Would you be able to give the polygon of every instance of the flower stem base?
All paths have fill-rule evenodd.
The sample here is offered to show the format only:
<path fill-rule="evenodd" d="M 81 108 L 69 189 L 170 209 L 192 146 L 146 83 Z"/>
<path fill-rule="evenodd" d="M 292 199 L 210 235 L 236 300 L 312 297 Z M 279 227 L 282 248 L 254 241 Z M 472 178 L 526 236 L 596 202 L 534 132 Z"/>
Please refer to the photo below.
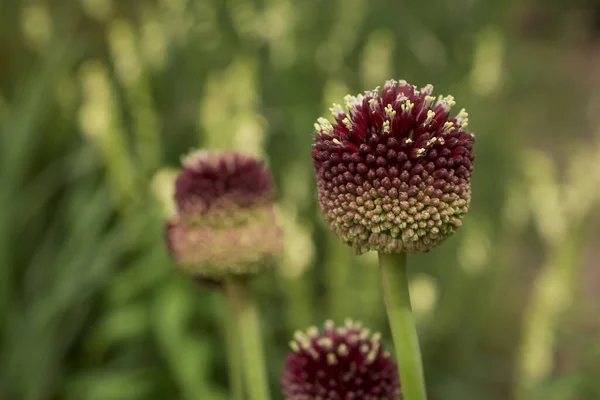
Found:
<path fill-rule="evenodd" d="M 244 373 L 242 361 L 242 357 L 240 345 L 238 338 L 238 333 L 236 315 L 233 302 L 230 296 L 226 300 L 227 306 L 224 313 L 224 325 L 227 343 L 228 370 L 229 382 L 229 391 L 231 400 L 244 400 L 245 396 L 244 390 L 243 373 Z"/>
<path fill-rule="evenodd" d="M 426 400 L 426 394 L 421 356 L 415 321 L 412 312 L 408 285 L 406 253 L 384 254 L 380 252 L 379 259 L 385 303 L 396 352 L 396 356 L 399 369 L 403 400 Z"/>
<path fill-rule="evenodd" d="M 267 375 L 263 355 L 263 349 L 260 334 L 259 318 L 257 306 L 254 298 L 252 295 L 249 281 L 229 277 L 226 281 L 226 292 L 235 316 L 235 327 L 241 351 L 242 363 L 246 380 L 246 389 L 250 400 L 270 400 Z"/>

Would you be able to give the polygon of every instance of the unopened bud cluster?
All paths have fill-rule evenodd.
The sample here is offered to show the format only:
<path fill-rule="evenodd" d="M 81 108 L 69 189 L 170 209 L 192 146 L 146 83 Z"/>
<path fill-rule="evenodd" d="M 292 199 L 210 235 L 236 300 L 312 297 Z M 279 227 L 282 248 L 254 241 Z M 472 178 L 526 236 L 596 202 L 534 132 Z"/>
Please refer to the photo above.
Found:
<path fill-rule="evenodd" d="M 471 193 L 470 184 L 474 158 L 473 150 L 474 135 L 467 131 L 468 116 L 464 109 L 451 117 L 450 112 L 455 103 L 452 96 L 434 98 L 432 93 L 433 88 L 430 84 L 419 90 L 406 82 L 390 80 L 386 82 L 380 94 L 379 88 L 357 96 L 345 96 L 345 107 L 334 105 L 331 109 L 334 122 L 321 117 L 315 125 L 316 133 L 312 153 L 313 163 L 317 176 L 318 196 L 322 212 L 331 229 L 359 254 L 371 250 L 387 253 L 404 252 L 424 252 L 436 246 L 453 234 L 462 222 L 462 218 L 468 210 Z"/>

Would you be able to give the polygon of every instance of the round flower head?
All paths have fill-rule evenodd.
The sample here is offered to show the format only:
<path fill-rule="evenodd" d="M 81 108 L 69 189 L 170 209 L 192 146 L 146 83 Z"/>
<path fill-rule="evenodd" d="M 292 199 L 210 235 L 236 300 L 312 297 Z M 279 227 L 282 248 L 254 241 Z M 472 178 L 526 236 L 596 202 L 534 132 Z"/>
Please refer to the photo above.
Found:
<path fill-rule="evenodd" d="M 474 135 L 465 131 L 469 117 L 463 108 L 455 117 L 448 114 L 455 103 L 452 96 L 434 98 L 432 94 L 433 87 L 428 85 L 420 90 L 404 81 L 386 81 L 380 94 L 379 88 L 357 96 L 346 96 L 345 108 L 335 104 L 331 109 L 335 123 L 321 117 L 315 127 L 317 132 L 312 152 L 313 163 L 317 176 L 318 196 L 322 212 L 331 229 L 345 242 L 353 247 L 358 254 L 371 250 L 387 253 L 404 252 L 424 252 L 436 246 L 453 234 L 461 224 L 463 215 L 468 211 L 471 190 L 470 185 L 474 157 L 473 153 Z"/>
<path fill-rule="evenodd" d="M 283 393 L 286 400 L 313 400 L 317 399 L 338 400 L 394 400 L 400 398 L 400 384 L 396 365 L 388 353 L 382 350 L 380 342 L 380 334 L 376 333 L 370 336 L 368 329 L 361 329 L 360 323 L 347 320 L 344 327 L 336 328 L 331 320 L 324 324 L 325 330 L 321 334 L 316 327 L 310 328 L 306 333 L 300 332 L 295 333 L 295 340 L 290 343 L 293 353 L 288 356 L 282 381 Z"/>
<path fill-rule="evenodd" d="M 276 222 L 273 200 L 273 186 L 269 172 L 261 162 L 247 155 L 232 152 L 228 153 L 194 152 L 184 160 L 184 167 L 175 184 L 175 197 L 178 213 L 166 226 L 167 243 L 172 256 L 180 267 L 192 276 L 217 282 L 228 275 L 251 276 L 268 266 L 272 258 L 282 247 L 281 232 Z"/>

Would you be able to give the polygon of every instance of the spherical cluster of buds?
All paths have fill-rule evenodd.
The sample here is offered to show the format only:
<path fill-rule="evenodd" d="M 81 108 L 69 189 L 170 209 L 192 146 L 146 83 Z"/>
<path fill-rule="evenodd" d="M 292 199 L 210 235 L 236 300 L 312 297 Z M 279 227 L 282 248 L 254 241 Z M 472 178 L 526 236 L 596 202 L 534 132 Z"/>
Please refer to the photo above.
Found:
<path fill-rule="evenodd" d="M 345 96 L 345 108 L 335 104 L 331 109 L 335 123 L 321 117 L 315 125 L 316 134 L 312 152 L 313 163 L 317 176 L 318 196 L 322 212 L 331 229 L 358 254 L 373 250 L 385 253 L 406 252 L 425 252 L 438 245 L 456 231 L 469 207 L 471 192 L 470 184 L 474 158 L 473 150 L 474 135 L 466 131 L 468 116 L 464 109 L 452 118 L 449 113 L 455 102 L 452 96 L 434 98 L 432 94 L 433 87 L 429 84 L 420 90 L 404 81 L 391 80 L 386 82 L 380 94 L 378 88 L 357 96 Z"/>
<path fill-rule="evenodd" d="M 361 329 L 361 323 L 347 320 L 345 326 L 336 328 L 332 321 L 325 322 L 323 334 L 315 327 L 309 328 L 307 332 L 296 332 L 294 341 L 290 343 L 293 352 L 287 357 L 282 383 L 284 397 L 288 400 L 313 400 L 317 399 L 338 400 L 395 400 L 400 398 L 400 386 L 397 367 L 389 353 L 383 351 L 380 341 L 381 334 L 377 333 L 370 335 L 369 329 Z"/>
<path fill-rule="evenodd" d="M 178 213 L 166 225 L 166 237 L 170 252 L 179 267 L 195 278 L 217 282 L 230 275 L 241 277 L 252 276 L 272 264 L 272 258 L 282 249 L 282 234 L 277 224 L 274 207 L 272 178 L 264 165 L 253 157 L 235 152 L 217 153 L 197 151 L 192 153 L 183 160 L 183 169 L 175 183 L 175 197 Z"/>

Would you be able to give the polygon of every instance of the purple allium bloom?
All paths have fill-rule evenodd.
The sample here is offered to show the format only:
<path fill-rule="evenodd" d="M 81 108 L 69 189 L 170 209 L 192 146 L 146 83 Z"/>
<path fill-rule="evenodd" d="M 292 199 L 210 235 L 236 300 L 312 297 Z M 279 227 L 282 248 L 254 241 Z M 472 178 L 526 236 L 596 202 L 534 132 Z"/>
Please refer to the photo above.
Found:
<path fill-rule="evenodd" d="M 288 400 L 395 400 L 400 398 L 400 385 L 397 368 L 389 353 L 382 351 L 379 332 L 370 336 L 369 329 L 361 329 L 361 323 L 347 320 L 344 327 L 335 328 L 333 321 L 326 321 L 323 334 L 314 326 L 305 333 L 298 331 L 290 345 L 293 351 L 287 358 L 282 383 L 284 397 Z"/>
<path fill-rule="evenodd" d="M 453 234 L 462 223 L 462 218 L 468 210 L 471 194 L 470 184 L 474 158 L 473 150 L 474 135 L 466 131 L 468 116 L 464 109 L 451 118 L 449 113 L 455 102 L 452 96 L 434 98 L 432 94 L 433 87 L 428 85 L 420 90 L 404 81 L 386 81 L 380 94 L 378 88 L 361 95 L 345 97 L 346 107 L 335 105 L 331 108 L 335 123 L 321 117 L 315 125 L 317 133 L 312 152 L 313 163 L 317 176 L 318 198 L 325 219 L 333 231 L 358 254 L 371 250 L 385 253 L 408 252 L 424 252 L 438 245 Z"/>
<path fill-rule="evenodd" d="M 277 224 L 273 201 L 273 184 L 269 172 L 261 162 L 248 155 L 234 152 L 223 153 L 195 152 L 186 157 L 183 170 L 177 178 L 175 186 L 175 198 L 179 213 L 167 223 L 165 231 L 170 253 L 180 268 L 200 281 L 209 280 L 218 282 L 228 275 L 252 276 L 272 264 L 272 259 L 282 248 L 281 230 Z"/>

